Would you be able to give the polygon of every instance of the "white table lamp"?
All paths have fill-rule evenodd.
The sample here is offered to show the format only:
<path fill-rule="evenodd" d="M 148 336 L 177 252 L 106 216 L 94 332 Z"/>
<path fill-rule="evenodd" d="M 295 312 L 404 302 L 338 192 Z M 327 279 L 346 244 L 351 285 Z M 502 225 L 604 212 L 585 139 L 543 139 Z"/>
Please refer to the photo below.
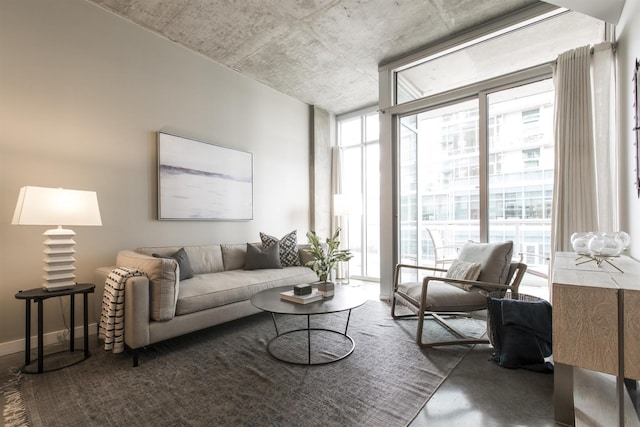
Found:
<path fill-rule="evenodd" d="M 12 224 L 21 225 L 57 225 L 57 228 L 48 230 L 43 234 L 48 238 L 44 241 L 45 264 L 43 277 L 45 281 L 42 285 L 43 289 L 50 291 L 73 288 L 76 284 L 75 277 L 74 239 L 75 232 L 68 229 L 63 229 L 61 225 L 88 226 L 102 226 L 96 192 L 42 187 L 26 186 L 21 188 L 13 218 Z"/>

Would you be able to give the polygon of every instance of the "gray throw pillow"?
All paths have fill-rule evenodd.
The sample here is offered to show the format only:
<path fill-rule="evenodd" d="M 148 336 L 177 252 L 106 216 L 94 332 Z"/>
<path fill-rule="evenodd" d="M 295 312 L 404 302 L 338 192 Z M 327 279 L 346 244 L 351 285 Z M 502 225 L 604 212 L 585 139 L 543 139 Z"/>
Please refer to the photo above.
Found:
<path fill-rule="evenodd" d="M 281 269 L 282 267 L 280 260 L 279 245 L 277 242 L 270 246 L 262 248 L 247 242 L 247 249 L 245 266 L 244 270 L 271 269 Z"/>
<path fill-rule="evenodd" d="M 194 275 L 188 256 L 184 248 L 182 248 L 170 256 L 162 256 L 153 252 L 152 256 L 158 258 L 171 258 L 175 259 L 178 264 L 180 273 L 180 281 L 188 279 L 193 277 Z"/>
<path fill-rule="evenodd" d="M 481 270 L 477 280 L 479 281 L 498 284 L 505 284 L 509 278 L 509 274 L 512 257 L 513 245 L 512 240 L 500 243 L 482 243 L 468 242 L 463 246 L 458 255 L 459 260 L 467 262 L 480 262 Z"/>

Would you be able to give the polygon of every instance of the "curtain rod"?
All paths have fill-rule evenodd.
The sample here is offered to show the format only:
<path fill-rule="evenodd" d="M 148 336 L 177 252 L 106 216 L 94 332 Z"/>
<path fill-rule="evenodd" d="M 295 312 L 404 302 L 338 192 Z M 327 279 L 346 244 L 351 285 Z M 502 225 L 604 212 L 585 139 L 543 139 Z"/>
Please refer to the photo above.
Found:
<path fill-rule="evenodd" d="M 609 45 L 608 48 L 610 48 L 615 54 L 617 46 L 617 42 L 605 42 L 607 41 L 599 43 L 596 45 L 591 47 L 590 50 L 590 54 L 594 54 L 596 48 L 598 48 L 601 46 L 605 45 Z"/>

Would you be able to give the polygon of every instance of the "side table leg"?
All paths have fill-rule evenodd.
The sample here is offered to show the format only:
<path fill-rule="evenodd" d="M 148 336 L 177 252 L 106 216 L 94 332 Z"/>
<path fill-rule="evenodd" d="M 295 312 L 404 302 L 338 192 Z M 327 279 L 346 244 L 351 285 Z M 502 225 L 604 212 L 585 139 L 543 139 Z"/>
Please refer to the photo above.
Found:
<path fill-rule="evenodd" d="M 84 293 L 83 297 L 84 305 L 83 311 L 84 325 L 84 356 L 86 360 L 90 355 L 89 348 L 89 331 L 88 308 L 88 293 Z"/>
<path fill-rule="evenodd" d="M 43 311 L 43 300 L 39 299 L 37 302 L 38 306 L 38 338 L 37 336 L 38 344 L 38 360 L 37 364 L 38 364 L 37 372 L 42 374 L 43 370 Z"/>
<path fill-rule="evenodd" d="M 25 333 L 25 367 L 30 364 L 30 349 L 31 327 L 31 301 L 28 299 L 26 299 L 26 304 Z"/>
<path fill-rule="evenodd" d="M 74 334 L 75 328 L 75 297 L 74 293 L 69 295 L 70 301 L 70 314 L 69 337 L 70 341 L 69 348 L 70 352 L 74 352 L 74 345 L 75 338 Z"/>

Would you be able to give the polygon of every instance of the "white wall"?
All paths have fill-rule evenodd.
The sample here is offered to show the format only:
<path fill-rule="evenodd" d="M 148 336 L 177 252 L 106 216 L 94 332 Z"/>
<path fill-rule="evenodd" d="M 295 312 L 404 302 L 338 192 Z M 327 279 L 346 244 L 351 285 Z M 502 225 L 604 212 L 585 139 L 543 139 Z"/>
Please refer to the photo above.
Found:
<path fill-rule="evenodd" d="M 82 0 L 1 0 L 0 5 L 0 192 L 2 204 L 0 215 L 0 346 L 24 338 L 24 303 L 13 298 L 16 292 L 41 285 L 43 227 L 10 225 L 20 186 L 30 185 L 97 190 L 103 221 L 103 227 L 75 227 L 77 280 L 92 281 L 95 267 L 113 264 L 118 250 L 150 245 L 186 245 L 257 242 L 259 230 L 279 237 L 296 228 L 302 242 L 309 227 L 309 106 L 236 73 Z M 248 222 L 156 221 L 156 133 L 158 129 L 254 153 L 254 220 Z M 45 302 L 45 332 L 64 329 L 59 302 L 53 300 Z M 102 284 L 98 284 L 94 298 L 102 298 Z"/>
<path fill-rule="evenodd" d="M 634 125 L 632 73 L 636 58 L 640 58 L 640 10 L 640 0 L 627 0 L 618 26 L 616 30 L 618 38 L 617 56 L 618 116 L 618 128 L 621 148 L 620 171 L 621 193 L 621 209 L 622 215 L 621 228 L 629 233 L 632 238 L 632 243 L 630 253 L 635 259 L 640 259 L 640 200 L 634 184 L 635 162 L 634 142 L 635 138 L 632 129 Z"/>

